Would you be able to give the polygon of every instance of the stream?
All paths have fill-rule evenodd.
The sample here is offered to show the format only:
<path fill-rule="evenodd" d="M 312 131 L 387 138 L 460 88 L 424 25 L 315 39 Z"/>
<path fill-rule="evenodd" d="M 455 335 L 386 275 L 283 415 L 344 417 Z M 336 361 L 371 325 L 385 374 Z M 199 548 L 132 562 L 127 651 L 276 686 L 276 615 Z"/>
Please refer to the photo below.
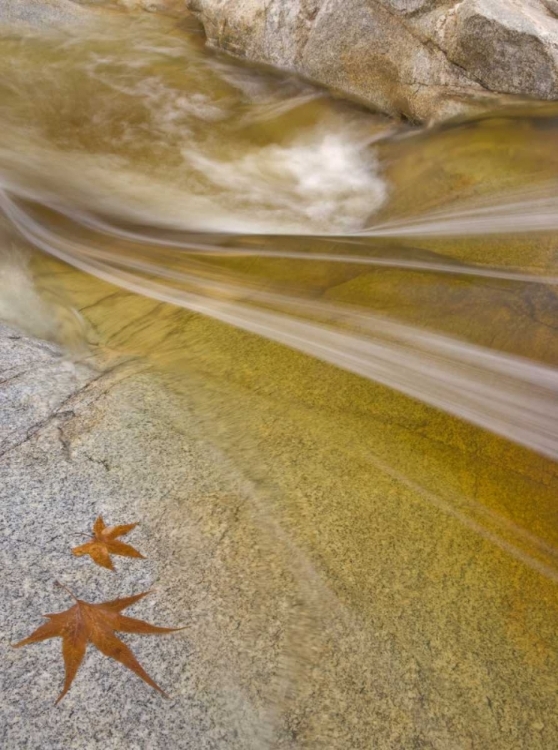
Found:
<path fill-rule="evenodd" d="M 0 317 L 35 334 L 61 342 L 77 357 L 91 351 L 146 360 L 169 389 L 193 404 L 207 434 L 258 488 L 265 513 L 326 578 L 335 598 L 422 676 L 423 694 L 412 700 L 419 715 L 425 702 L 440 706 L 448 737 L 419 748 L 551 747 L 557 728 L 558 610 L 558 105 L 524 101 L 478 118 L 425 127 L 394 121 L 290 76 L 246 65 L 206 48 L 203 33 L 194 20 L 106 11 L 81 30 L 0 28 Z M 446 739 L 471 734 L 471 744 Z"/>

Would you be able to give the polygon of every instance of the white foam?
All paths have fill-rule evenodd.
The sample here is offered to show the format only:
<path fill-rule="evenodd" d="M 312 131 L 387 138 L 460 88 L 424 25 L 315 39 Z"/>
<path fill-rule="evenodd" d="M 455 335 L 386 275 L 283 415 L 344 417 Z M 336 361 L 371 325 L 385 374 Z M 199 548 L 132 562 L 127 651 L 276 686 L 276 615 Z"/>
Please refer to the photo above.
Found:
<path fill-rule="evenodd" d="M 329 232 L 353 230 L 362 227 L 371 213 L 382 205 L 387 195 L 386 185 L 379 175 L 378 165 L 374 154 L 355 134 L 354 129 L 345 126 L 333 132 L 318 128 L 284 145 L 273 144 L 255 148 L 228 160 L 214 158 L 191 148 L 183 149 L 183 157 L 210 183 L 215 200 L 230 210 L 234 207 L 239 213 L 258 217 L 258 224 L 279 226 L 286 230 Z"/>

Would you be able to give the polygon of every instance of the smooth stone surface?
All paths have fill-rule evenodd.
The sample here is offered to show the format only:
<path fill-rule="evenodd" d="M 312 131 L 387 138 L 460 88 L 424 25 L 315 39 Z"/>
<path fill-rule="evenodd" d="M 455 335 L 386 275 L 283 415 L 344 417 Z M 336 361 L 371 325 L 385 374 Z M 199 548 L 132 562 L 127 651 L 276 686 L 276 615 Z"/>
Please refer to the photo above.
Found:
<path fill-rule="evenodd" d="M 53 346 L 1 326 L 0 330 L 1 414 L 0 473 L 1 596 L 0 625 L 4 634 L 0 688 L 0 747 L 8 749 L 57 750 L 107 748 L 175 749 L 368 748 L 373 726 L 380 722 L 383 747 L 390 747 L 404 731 L 396 720 L 406 695 L 398 687 L 386 704 L 386 675 L 403 675 L 406 670 L 388 644 L 367 631 L 342 605 L 310 563 L 267 514 L 254 489 L 214 447 L 197 434 L 196 422 L 186 403 L 162 389 L 151 374 L 132 361 L 123 360 L 102 371 L 85 362 L 72 362 Z M 123 636 L 147 671 L 172 697 L 167 701 L 132 673 L 90 648 L 69 693 L 57 708 L 53 705 L 63 683 L 63 664 L 58 639 L 14 650 L 9 647 L 41 625 L 41 613 L 66 610 L 73 603 L 54 581 L 60 581 L 87 601 L 101 601 L 154 588 L 153 594 L 127 612 L 156 624 L 186 626 L 184 631 L 164 637 Z M 144 560 L 116 559 L 116 574 L 96 566 L 87 558 L 75 558 L 71 553 L 100 512 L 109 524 L 138 521 L 142 524 L 128 538 L 148 559 Z M 375 652 L 373 671 L 365 662 Z"/>
<path fill-rule="evenodd" d="M 79 6 L 70 0 L 0 0 L 0 23 L 18 24 L 22 23 L 35 26 L 82 22 L 87 20 L 89 14 L 86 8 Z"/>
<path fill-rule="evenodd" d="M 398 750 L 423 746 L 434 750 L 546 750 L 556 744 L 553 583 L 463 525 L 458 509 L 447 516 L 432 497 L 380 462 L 360 475 L 359 466 L 375 453 L 360 436 L 374 427 L 366 401 L 355 400 L 364 417 L 344 421 L 336 407 L 336 396 L 331 392 L 331 412 L 310 408 L 319 383 L 328 383 L 319 365 L 312 368 L 311 384 L 277 402 L 267 394 L 264 372 L 297 374 L 296 356 L 265 345 L 257 352 L 250 348 L 259 388 L 236 387 L 227 359 L 228 344 L 233 362 L 250 362 L 242 336 L 194 316 L 189 327 L 173 308 L 149 313 L 151 301 L 135 311 L 130 296 L 117 295 L 118 306 L 102 308 L 108 290 L 89 281 L 90 294 L 81 306 L 96 310 L 117 336 L 111 341 L 121 352 L 144 328 L 147 313 L 173 351 L 201 356 L 196 340 L 217 345 L 221 358 L 208 360 L 224 382 L 204 376 L 213 408 L 225 413 L 232 402 L 246 417 L 228 427 L 213 417 L 208 439 L 189 381 L 197 376 L 183 367 L 159 380 L 144 361 L 64 357 L 58 348 L 0 327 L 0 626 L 5 637 L 0 657 L 0 747 L 39 749 Z M 151 675 L 172 696 L 168 702 L 134 675 L 90 648 L 69 694 L 54 708 L 64 678 L 59 640 L 13 650 L 8 645 L 30 634 L 42 622 L 41 614 L 71 607 L 71 599 L 53 583 L 59 580 L 89 602 L 155 589 L 128 613 L 162 625 L 185 625 L 185 631 L 163 637 L 122 636 Z M 140 521 L 128 539 L 147 560 L 116 559 L 114 574 L 70 554 L 101 512 L 109 524 Z M 224 429 L 245 430 L 264 452 L 267 464 L 257 467 L 252 482 L 211 442 Z M 343 437 L 330 443 L 326 436 L 347 430 L 358 439 L 348 455 Z M 415 443 L 428 471 L 439 482 L 431 446 L 426 453 Z M 464 472 L 486 492 L 483 477 L 456 463 L 456 483 Z M 452 459 L 448 435 L 431 424 L 435 442 L 445 434 L 444 464 Z M 272 433 L 274 447 L 264 441 L 271 424 L 280 428 Z M 364 476 L 362 496 L 353 481 Z M 525 495 L 526 505 L 544 491 Z M 401 433 L 392 451 L 402 449 Z"/>
<path fill-rule="evenodd" d="M 445 18 L 443 27 L 434 38 L 453 62 L 463 67 L 484 86 L 491 90 L 514 94 L 525 94 L 539 98 L 555 100 L 558 96 L 558 23 L 549 15 L 545 6 L 533 0 L 466 0 L 457 4 Z"/>
<path fill-rule="evenodd" d="M 90 648 L 70 692 L 59 707 L 52 706 L 62 684 L 63 670 L 59 639 L 13 651 L 4 643 L 0 713 L 0 745 L 4 748 L 244 748 L 265 746 L 269 725 L 244 682 L 238 658 L 257 665 L 269 686 L 277 655 L 275 632 L 256 633 L 247 642 L 245 629 L 232 615 L 214 587 L 226 586 L 223 596 L 241 600 L 236 589 L 244 583 L 217 571 L 231 526 L 242 513 L 242 482 L 221 470 L 219 457 L 168 424 L 177 406 L 153 391 L 153 384 L 124 362 L 103 374 L 88 365 L 70 362 L 54 346 L 20 336 L 16 331 L 0 327 L 0 366 L 2 374 L 1 490 L 2 588 L 0 619 L 8 641 L 17 641 L 41 624 L 41 613 L 65 610 L 72 600 L 54 584 L 57 579 L 91 602 L 156 588 L 156 592 L 127 613 L 161 624 L 186 626 L 186 630 L 168 637 L 125 637 L 148 672 L 172 695 L 168 702 L 131 673 Z M 141 527 L 128 539 L 147 556 L 147 560 L 116 559 L 116 575 L 70 554 L 71 547 L 80 543 L 98 513 L 103 513 L 108 522 L 141 521 Z M 239 631 L 238 649 L 229 641 L 226 655 L 219 640 L 224 629 Z M 186 513 L 181 505 L 196 498 Z M 259 552 L 247 550 L 246 562 Z"/>

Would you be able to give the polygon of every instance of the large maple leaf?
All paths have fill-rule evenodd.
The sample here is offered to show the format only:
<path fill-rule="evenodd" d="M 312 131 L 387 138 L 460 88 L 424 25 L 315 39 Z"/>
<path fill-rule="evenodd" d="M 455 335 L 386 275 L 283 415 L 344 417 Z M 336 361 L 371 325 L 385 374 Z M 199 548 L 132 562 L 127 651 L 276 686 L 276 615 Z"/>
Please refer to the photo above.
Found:
<path fill-rule="evenodd" d="M 164 634 L 183 629 L 161 627 L 121 614 L 122 611 L 147 595 L 149 591 L 132 596 L 96 604 L 92 604 L 79 599 L 67 589 L 77 603 L 65 612 L 43 615 L 49 621 L 42 625 L 29 636 L 13 646 L 17 648 L 55 637 L 62 637 L 62 652 L 65 665 L 65 680 L 63 688 L 56 702 L 60 701 L 68 691 L 80 666 L 86 651 L 87 644 L 91 643 L 104 654 L 120 662 L 134 672 L 152 687 L 167 697 L 167 695 L 146 672 L 137 660 L 130 648 L 115 635 L 115 631 L 142 634 Z"/>
<path fill-rule="evenodd" d="M 100 515 L 96 520 L 93 529 L 93 536 L 89 542 L 72 549 L 73 554 L 77 556 L 90 555 L 94 562 L 99 565 L 114 571 L 114 567 L 110 556 L 112 554 L 137 558 L 143 558 L 144 556 L 132 546 L 123 542 L 119 541 L 118 537 L 126 535 L 136 527 L 137 523 L 107 527 L 104 522 Z"/>

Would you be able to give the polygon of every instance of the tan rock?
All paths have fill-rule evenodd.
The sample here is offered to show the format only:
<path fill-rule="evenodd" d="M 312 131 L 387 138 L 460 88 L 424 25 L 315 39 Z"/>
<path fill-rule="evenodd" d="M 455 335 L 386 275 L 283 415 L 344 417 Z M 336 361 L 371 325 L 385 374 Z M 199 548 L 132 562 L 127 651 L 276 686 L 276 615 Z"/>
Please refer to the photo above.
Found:
<path fill-rule="evenodd" d="M 558 98 L 558 24 L 549 12 L 548 2 L 539 0 L 450 0 L 298 0 L 189 0 L 189 7 L 202 21 L 210 44 L 242 57 L 292 71 L 383 111 L 422 121 L 437 120 L 493 104 L 504 95 L 517 94 L 549 99 Z"/>

